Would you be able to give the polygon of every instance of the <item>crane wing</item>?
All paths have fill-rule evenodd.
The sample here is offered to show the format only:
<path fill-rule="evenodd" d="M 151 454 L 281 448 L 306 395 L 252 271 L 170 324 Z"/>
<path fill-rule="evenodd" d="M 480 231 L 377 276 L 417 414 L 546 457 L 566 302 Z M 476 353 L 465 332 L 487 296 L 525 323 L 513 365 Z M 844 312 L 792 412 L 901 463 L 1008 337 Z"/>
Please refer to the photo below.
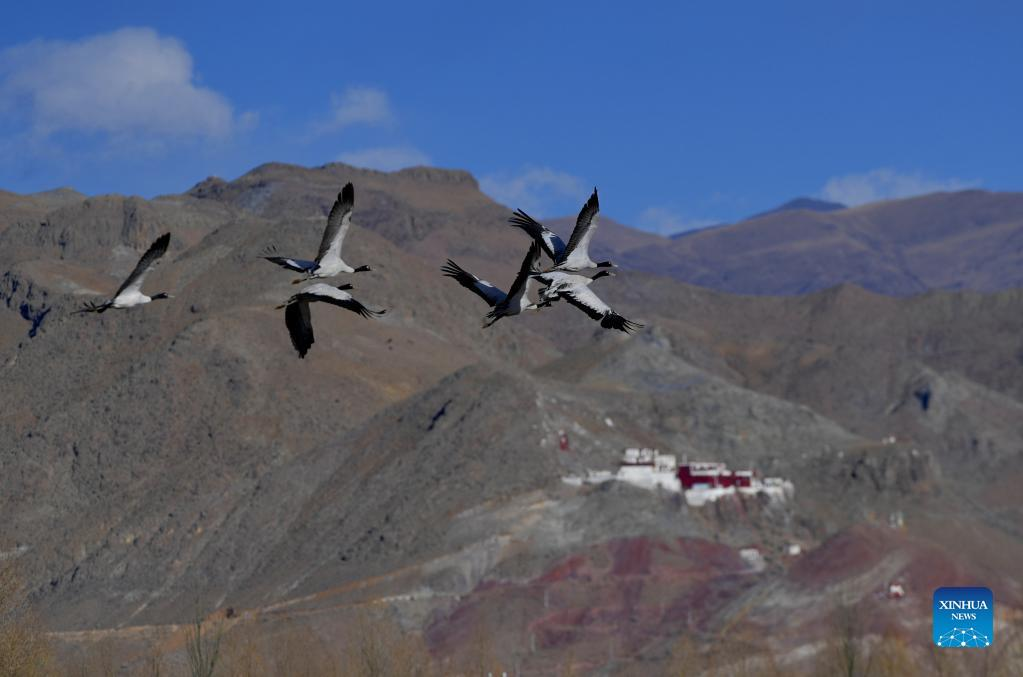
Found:
<path fill-rule="evenodd" d="M 633 322 L 619 315 L 591 291 L 588 287 L 573 286 L 560 292 L 560 298 L 564 298 L 567 302 L 583 311 L 592 319 L 600 322 L 601 326 L 606 329 L 614 329 L 630 333 L 642 328 L 642 324 Z"/>
<path fill-rule="evenodd" d="M 289 332 L 292 344 L 298 353 L 300 358 L 304 358 L 309 349 L 314 342 L 314 337 L 308 302 L 300 300 L 287 306 L 285 312 L 285 322 Z"/>
<path fill-rule="evenodd" d="M 316 267 L 316 262 L 312 261 L 281 256 L 278 254 L 276 246 L 270 245 L 264 249 L 261 257 L 275 264 L 290 270 L 298 272 L 308 272 Z"/>
<path fill-rule="evenodd" d="M 329 254 L 340 258 L 342 244 L 351 224 L 351 219 L 354 203 L 354 189 L 353 184 L 348 182 L 339 194 L 328 216 L 327 224 L 319 248 L 315 263 L 319 263 Z"/>
<path fill-rule="evenodd" d="M 443 274 L 454 279 L 462 286 L 476 294 L 492 307 L 504 300 L 507 296 L 504 292 L 488 282 L 483 280 L 463 269 L 449 258 L 442 268 Z"/>
<path fill-rule="evenodd" d="M 579 213 L 576 224 L 565 250 L 563 258 L 567 259 L 577 249 L 588 256 L 588 246 L 597 225 L 599 208 L 597 189 L 594 187 L 594 191 Z"/>
<path fill-rule="evenodd" d="M 555 233 L 520 209 L 515 212 L 509 219 L 510 224 L 523 230 L 539 243 L 545 253 L 551 258 L 554 263 L 560 263 L 565 253 L 566 246 L 563 240 Z"/>
<path fill-rule="evenodd" d="M 170 241 L 170 233 L 166 233 L 154 241 L 150 247 L 142 256 L 134 269 L 112 298 L 116 298 L 125 292 L 134 293 L 140 293 L 142 285 L 146 276 L 166 252 Z"/>
<path fill-rule="evenodd" d="M 356 313 L 365 318 L 378 317 L 386 313 L 386 310 L 371 310 L 355 299 L 343 289 L 323 284 L 317 284 L 305 289 L 298 295 L 300 299 L 308 301 L 318 301 L 341 307 Z M 345 286 L 350 289 L 350 284 Z"/>
<path fill-rule="evenodd" d="M 507 302 L 516 301 L 526 290 L 528 281 L 535 272 L 540 256 L 540 245 L 534 240 L 520 265 L 520 269 L 506 298 Z"/>

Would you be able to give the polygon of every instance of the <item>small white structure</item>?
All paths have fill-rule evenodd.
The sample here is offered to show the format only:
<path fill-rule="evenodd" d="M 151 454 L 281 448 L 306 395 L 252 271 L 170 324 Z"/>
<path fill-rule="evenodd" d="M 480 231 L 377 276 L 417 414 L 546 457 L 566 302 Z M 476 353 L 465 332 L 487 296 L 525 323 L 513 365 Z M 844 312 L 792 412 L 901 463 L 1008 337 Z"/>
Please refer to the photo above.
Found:
<path fill-rule="evenodd" d="M 648 448 L 627 448 L 624 452 L 622 460 L 615 479 L 647 489 L 651 490 L 659 488 L 676 493 L 682 491 L 677 475 L 677 461 L 674 455 L 660 454 L 657 450 Z"/>
<path fill-rule="evenodd" d="M 741 548 L 739 554 L 742 559 L 746 561 L 755 572 L 762 571 L 766 566 L 766 562 L 762 554 L 758 548 L 754 547 Z"/>
<path fill-rule="evenodd" d="M 571 486 L 580 486 L 584 484 L 599 484 L 617 479 L 616 474 L 609 471 L 588 471 L 586 476 L 563 476 L 561 481 Z"/>
<path fill-rule="evenodd" d="M 626 448 L 616 474 L 609 471 L 588 471 L 585 476 L 567 476 L 562 478 L 563 482 L 575 486 L 585 484 L 597 484 L 613 480 L 625 482 L 649 490 L 661 489 L 677 493 L 681 492 L 681 485 L 677 476 L 678 468 L 676 456 L 668 454 L 660 454 L 657 450 L 648 448 Z"/>
<path fill-rule="evenodd" d="M 688 504 L 695 507 L 701 506 L 726 496 L 733 496 L 737 494 L 748 496 L 763 494 L 773 501 L 783 502 L 792 498 L 794 494 L 794 486 L 791 481 L 776 477 L 758 478 L 749 471 L 737 471 L 733 474 L 742 482 L 727 486 L 720 486 L 697 484 L 685 490 L 685 497 Z"/>
<path fill-rule="evenodd" d="M 789 557 L 795 557 L 800 555 L 802 551 L 800 545 L 796 543 L 791 543 L 786 547 L 786 552 Z"/>

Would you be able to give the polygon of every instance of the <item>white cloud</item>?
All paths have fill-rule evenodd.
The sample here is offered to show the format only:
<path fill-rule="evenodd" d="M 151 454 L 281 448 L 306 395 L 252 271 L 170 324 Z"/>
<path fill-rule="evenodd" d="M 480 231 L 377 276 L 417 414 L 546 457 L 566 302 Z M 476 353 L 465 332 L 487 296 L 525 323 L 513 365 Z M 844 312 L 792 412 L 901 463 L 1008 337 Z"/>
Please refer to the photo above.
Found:
<path fill-rule="evenodd" d="M 920 173 L 901 173 L 889 168 L 881 168 L 858 174 L 852 174 L 829 179 L 820 193 L 821 198 L 851 206 L 882 200 L 908 197 L 941 191 L 956 191 L 978 186 L 980 180 L 942 179 L 927 178 Z"/>
<path fill-rule="evenodd" d="M 384 146 L 345 152 L 338 157 L 339 161 L 355 166 L 385 171 L 393 171 L 412 166 L 428 165 L 432 162 L 427 155 L 418 149 L 410 146 Z"/>
<path fill-rule="evenodd" d="M 314 124 L 314 132 L 318 134 L 337 132 L 353 125 L 382 125 L 392 123 L 395 118 L 387 93 L 381 89 L 370 87 L 349 87 L 342 92 L 331 94 L 330 114 L 326 119 Z"/>
<path fill-rule="evenodd" d="M 481 177 L 480 184 L 482 191 L 497 201 L 507 206 L 543 215 L 550 215 L 554 209 L 578 209 L 588 196 L 587 188 L 581 179 L 573 175 L 546 167 L 533 167 L 516 174 L 498 174 Z"/>
<path fill-rule="evenodd" d="M 694 219 L 686 218 L 673 210 L 663 207 L 654 206 L 645 209 L 639 214 L 637 223 L 640 228 L 666 236 L 718 224 L 721 220 L 711 219 Z"/>
<path fill-rule="evenodd" d="M 196 85 L 192 57 L 182 43 L 173 38 L 161 36 L 149 28 L 125 28 L 113 32 L 91 36 L 77 41 L 37 40 L 0 51 L 0 119 L 7 117 L 26 127 L 25 133 L 37 138 L 47 138 L 59 132 L 99 133 L 120 138 L 187 137 L 221 138 L 255 123 L 255 114 L 248 112 L 237 118 L 229 101 L 217 91 Z"/>

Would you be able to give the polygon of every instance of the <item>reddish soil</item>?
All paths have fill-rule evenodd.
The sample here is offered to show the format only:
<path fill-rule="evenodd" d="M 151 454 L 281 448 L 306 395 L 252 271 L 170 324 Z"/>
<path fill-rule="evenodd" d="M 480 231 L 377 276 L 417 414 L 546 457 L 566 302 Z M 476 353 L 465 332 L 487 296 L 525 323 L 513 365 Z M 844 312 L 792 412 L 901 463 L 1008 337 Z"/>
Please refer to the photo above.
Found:
<path fill-rule="evenodd" d="M 560 657 L 573 656 L 578 666 L 581 656 L 596 655 L 594 665 L 602 664 L 609 652 L 633 656 L 652 644 L 679 636 L 687 629 L 706 631 L 719 624 L 718 612 L 759 579 L 733 548 L 699 539 L 661 541 L 641 537 L 610 541 L 565 558 L 530 582 L 489 582 L 482 585 L 444 617 L 435 618 L 425 633 L 434 654 L 448 656 L 471 645 L 481 628 L 489 628 L 489 634 L 521 638 L 521 647 L 503 647 L 507 659 L 539 668 Z"/>

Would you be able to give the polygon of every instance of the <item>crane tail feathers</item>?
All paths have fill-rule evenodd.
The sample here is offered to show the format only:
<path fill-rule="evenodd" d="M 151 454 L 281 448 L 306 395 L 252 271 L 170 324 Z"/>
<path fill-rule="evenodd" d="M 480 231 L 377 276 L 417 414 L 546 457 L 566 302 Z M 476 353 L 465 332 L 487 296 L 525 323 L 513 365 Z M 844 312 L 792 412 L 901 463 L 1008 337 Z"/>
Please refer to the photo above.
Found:
<path fill-rule="evenodd" d="M 101 313 L 108 309 L 112 305 L 108 302 L 102 304 L 98 304 L 94 302 L 89 302 L 85 304 L 78 310 L 70 313 L 74 315 L 92 312 Z"/>

